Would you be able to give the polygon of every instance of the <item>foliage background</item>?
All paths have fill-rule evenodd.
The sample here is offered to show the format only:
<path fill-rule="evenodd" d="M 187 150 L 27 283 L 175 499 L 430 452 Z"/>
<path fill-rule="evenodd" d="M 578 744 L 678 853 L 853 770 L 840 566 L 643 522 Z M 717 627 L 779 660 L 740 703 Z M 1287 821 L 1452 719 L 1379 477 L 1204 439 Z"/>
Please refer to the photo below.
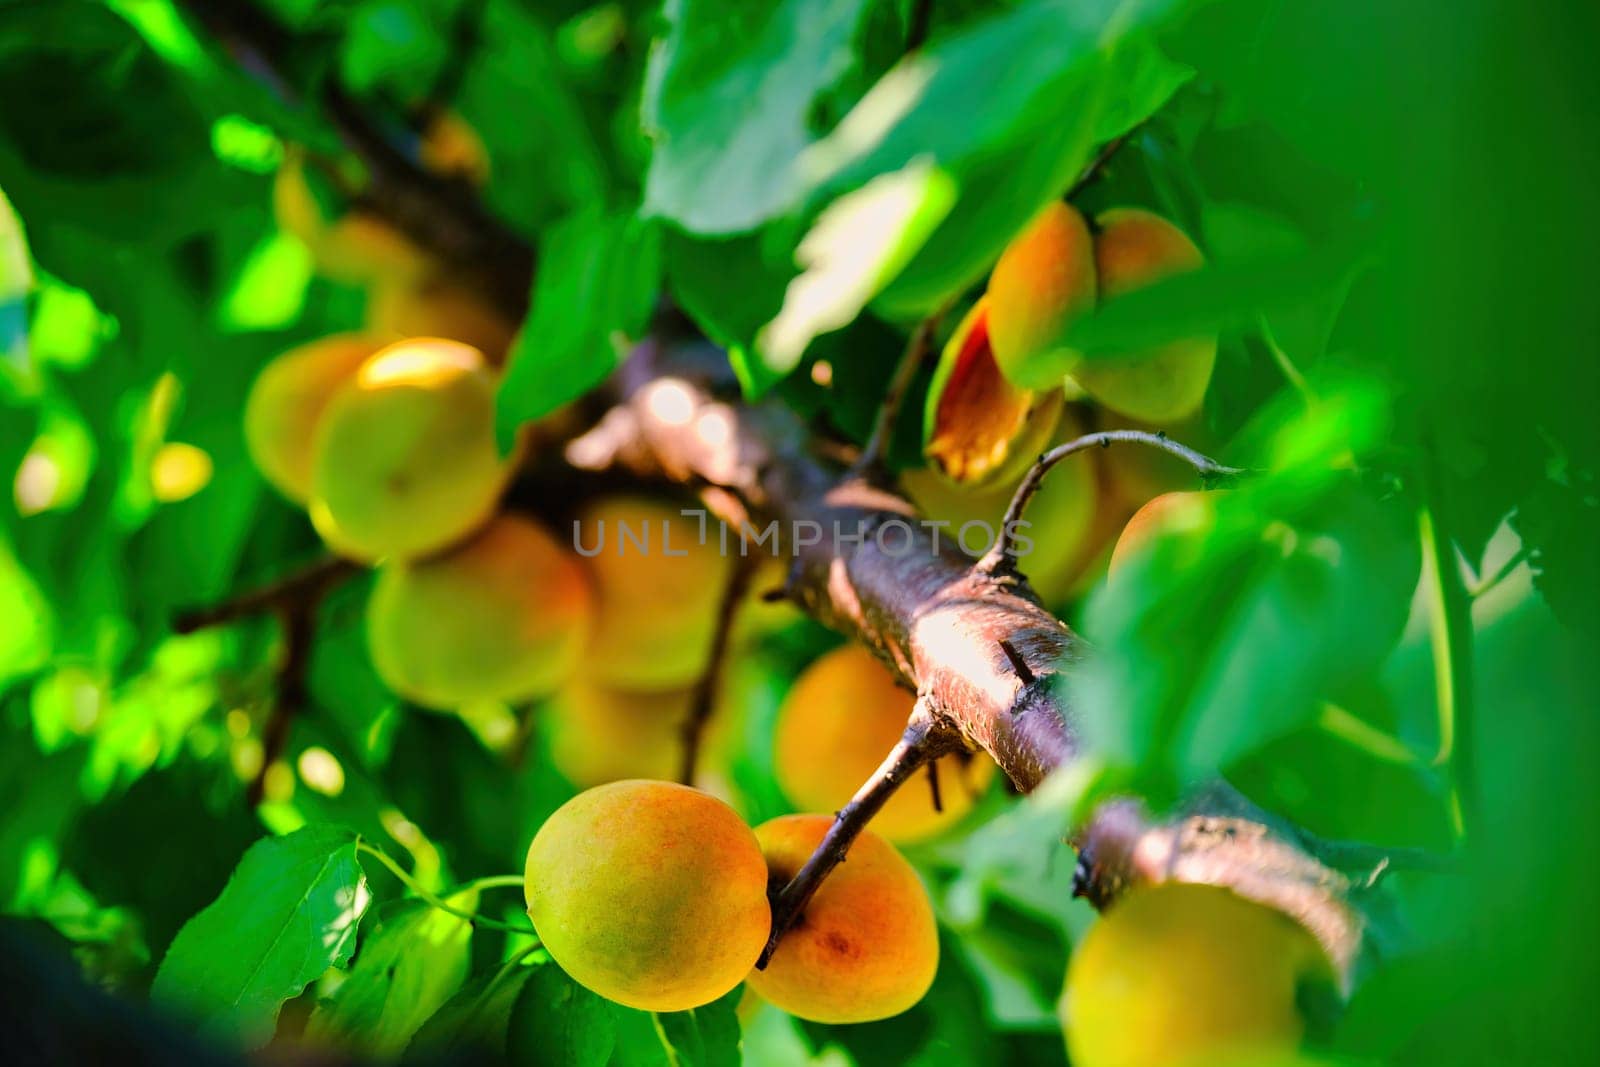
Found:
<path fill-rule="evenodd" d="M 1592 298 L 1600 224 L 1600 86 L 1588 68 L 1600 18 L 1593 4 L 1043 0 L 934 2 L 927 49 L 900 57 L 911 4 L 882 0 L 590 2 L 494 0 L 274 0 L 260 5 L 292 33 L 290 96 L 247 74 L 167 0 L 0 2 L 0 251 L 0 469 L 17 487 L 0 512 L 0 905 L 68 944 L 87 975 L 122 996 L 172 1001 L 229 975 L 181 971 L 248 951 L 253 924 L 182 925 L 221 895 L 263 883 L 237 914 L 270 926 L 273 895 L 317 885 L 350 927 L 318 967 L 199 1014 L 226 1043 L 304 1031 L 373 1055 L 442 1047 L 488 1017 L 499 1048 L 584 1062 L 730 1061 L 739 1030 L 729 1002 L 653 1026 L 594 1001 L 548 966 L 497 972 L 517 941 L 418 906 L 352 836 L 378 844 L 432 889 L 517 869 L 533 827 L 571 791 L 541 758 L 537 715 L 526 758 L 508 762 L 463 722 L 400 708 L 371 674 L 360 639 L 361 583 L 328 600 L 310 677 L 315 712 L 298 720 L 275 792 L 254 812 L 243 799 L 268 701 L 275 632 L 269 621 L 173 637 L 172 614 L 268 579 L 317 550 L 305 520 L 269 492 L 244 457 L 239 411 L 254 372 L 287 346 L 360 323 L 361 294 L 314 277 L 304 250 L 274 228 L 268 187 L 287 141 L 333 149 L 335 133 L 304 99 L 335 78 L 403 145 L 411 106 L 441 96 L 482 134 L 492 159 L 489 207 L 540 249 L 540 270 L 500 413 L 508 430 L 599 382 L 664 292 L 725 348 L 750 395 L 776 394 L 845 435 L 862 438 L 910 323 L 982 277 L 1006 239 L 1111 137 L 1129 137 L 1083 206 L 1141 203 L 1176 219 L 1206 248 L 1214 269 L 1105 307 L 1080 335 L 1091 351 L 1217 325 L 1225 340 L 1203 427 L 1225 456 L 1274 471 L 1237 499 L 1193 556 L 1156 553 L 1128 589 L 1064 606 L 1102 651 L 1081 698 L 1102 776 L 1083 790 L 1135 787 L 1159 801 L 1220 768 L 1257 801 L 1328 837 L 1460 851 L 1460 877 L 1390 877 L 1371 903 L 1385 957 L 1366 972 L 1329 1054 L 1399 1062 L 1588 1062 L 1595 1052 L 1595 670 L 1600 305 Z M 1053 1002 L 1087 907 L 1070 900 L 1070 859 L 1052 846 L 1061 812 L 996 796 L 973 819 L 982 829 L 916 851 L 947 932 L 939 984 L 913 1013 L 879 1025 L 829 1029 L 763 1011 L 743 1026 L 743 1055 L 754 1062 L 1061 1061 Z M 831 639 L 800 624 L 749 651 L 736 682 L 747 716 L 734 776 L 753 821 L 782 810 L 761 745 L 787 680 Z M 161 500 L 151 463 L 173 441 L 204 450 L 210 477 L 191 496 Z M 516 894 L 488 891 L 460 907 L 516 919 Z M 306 750 L 336 761 L 338 790 L 306 781 Z M 1272 521 L 1301 535 L 1280 553 L 1252 556 Z M 795 371 L 821 359 L 836 370 L 831 391 Z M 1508 577 L 1473 601 L 1471 585 L 1509 566 Z"/>

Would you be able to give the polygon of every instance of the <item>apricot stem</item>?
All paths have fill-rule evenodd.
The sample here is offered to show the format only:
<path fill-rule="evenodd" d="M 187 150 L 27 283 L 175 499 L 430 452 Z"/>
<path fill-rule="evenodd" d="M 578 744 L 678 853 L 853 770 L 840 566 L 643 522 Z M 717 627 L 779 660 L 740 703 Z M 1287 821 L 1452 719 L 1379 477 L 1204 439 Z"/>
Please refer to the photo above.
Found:
<path fill-rule="evenodd" d="M 741 555 L 731 571 L 722 593 L 707 662 L 695 684 L 688 714 L 683 727 L 683 753 L 679 781 L 687 786 L 693 784 L 706 724 L 712 712 L 727 659 L 736 617 L 754 576 L 758 557 Z"/>
<path fill-rule="evenodd" d="M 1093 447 L 1109 447 L 1112 443 L 1134 442 L 1163 450 L 1190 464 L 1202 477 L 1208 479 L 1233 477 L 1245 473 L 1243 469 L 1224 465 L 1160 433 L 1126 429 L 1094 432 L 1054 447 L 1038 458 L 1019 484 L 1004 514 L 994 543 L 974 567 L 979 574 L 994 575 L 1009 571 L 1014 565 L 1012 557 L 1015 530 L 1028 503 L 1041 486 L 1044 477 L 1052 467 L 1070 456 Z"/>
<path fill-rule="evenodd" d="M 382 850 L 362 840 L 357 842 L 357 851 L 373 857 L 424 902 L 437 909 L 467 921 L 476 928 L 486 928 L 537 938 L 532 927 L 500 922 L 454 906 L 416 881 L 408 872 Z M 522 884 L 522 879 L 515 876 L 492 876 L 465 883 L 450 891 L 450 896 L 469 889 Z"/>
<path fill-rule="evenodd" d="M 773 899 L 772 929 L 756 967 L 764 970 L 784 933 L 792 926 L 829 873 L 843 860 L 855 839 L 894 793 L 921 768 L 961 743 L 949 731 L 938 726 L 920 698 L 903 735 L 873 774 L 835 816 L 834 822 L 813 854 Z"/>

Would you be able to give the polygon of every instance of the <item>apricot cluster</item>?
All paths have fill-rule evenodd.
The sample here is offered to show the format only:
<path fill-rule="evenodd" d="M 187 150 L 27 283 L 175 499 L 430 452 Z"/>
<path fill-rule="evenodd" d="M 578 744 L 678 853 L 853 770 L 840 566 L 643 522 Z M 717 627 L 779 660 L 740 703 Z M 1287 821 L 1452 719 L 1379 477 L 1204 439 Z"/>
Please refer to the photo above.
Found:
<path fill-rule="evenodd" d="M 903 490 L 961 551 L 978 556 L 1001 534 L 1001 518 L 1028 466 L 1048 447 L 1100 429 L 1164 431 L 1204 448 L 1207 436 L 1197 417 L 1211 377 L 1217 346 L 1216 336 L 1181 338 L 1141 351 L 1099 354 L 1090 359 L 1069 344 L 1072 327 L 1100 302 L 1204 265 L 1194 242 L 1170 222 L 1141 208 L 1111 208 L 1090 222 L 1066 202 L 1052 202 L 1039 211 L 1009 243 L 993 268 L 986 291 L 956 327 L 943 351 L 930 388 L 924 416 L 923 450 L 928 466 L 903 475 Z M 1160 495 L 1194 484 L 1194 472 L 1175 458 L 1137 445 L 1073 456 L 1053 469 L 1022 518 L 1027 524 L 1016 544 L 1020 566 L 1045 602 L 1058 605 L 1080 594 L 1104 571 L 1118 533 L 1138 508 Z"/>
<path fill-rule="evenodd" d="M 824 815 L 787 815 L 751 830 L 727 804 L 694 788 L 660 781 L 624 780 L 589 789 L 561 806 L 539 829 L 528 849 L 525 876 L 527 911 L 547 951 L 573 979 L 601 996 L 635 1008 L 657 1011 L 689 1010 L 718 999 L 744 981 L 764 999 L 800 1018 L 837 1023 L 870 1021 L 896 1015 L 918 1002 L 933 982 L 938 963 L 938 940 L 931 902 L 914 869 L 890 844 L 866 831 L 851 845 L 846 861 L 825 881 L 762 971 L 754 968 L 772 930 L 768 888 L 788 881 L 821 842 L 833 819 Z"/>

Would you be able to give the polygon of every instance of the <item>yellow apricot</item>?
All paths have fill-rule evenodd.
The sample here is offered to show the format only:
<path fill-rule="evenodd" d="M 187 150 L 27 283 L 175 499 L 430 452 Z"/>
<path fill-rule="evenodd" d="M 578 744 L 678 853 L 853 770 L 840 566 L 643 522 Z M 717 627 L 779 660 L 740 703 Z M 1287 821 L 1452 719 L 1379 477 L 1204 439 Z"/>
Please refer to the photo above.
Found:
<path fill-rule="evenodd" d="M 832 812 L 845 804 L 872 774 L 904 733 L 914 702 L 913 695 L 896 685 L 893 676 L 863 648 L 848 644 L 822 655 L 795 679 L 780 709 L 774 740 L 774 765 L 779 786 L 795 807 Z M 899 789 L 872 820 L 872 828 L 890 840 L 909 842 L 929 837 L 953 826 L 969 811 L 992 777 L 995 765 L 986 757 L 955 754 L 937 760 L 942 810 L 934 807 L 931 787 L 920 777 Z"/>
<path fill-rule="evenodd" d="M 1059 1008 L 1071 1061 L 1077 1067 L 1154 1067 L 1212 1063 L 1240 1053 L 1291 1053 L 1302 1037 L 1304 1024 L 1295 1002 L 1301 984 L 1331 982 L 1329 963 L 1310 934 L 1285 914 L 1217 887 L 1173 884 L 1132 891 L 1100 918 L 1074 950 Z"/>
<path fill-rule="evenodd" d="M 1153 423 L 1182 419 L 1198 410 L 1204 399 L 1216 358 L 1217 338 L 1213 335 L 1177 339 L 1151 349 L 1080 364 L 1071 371 L 1074 381 L 1098 402 L 1122 414 Z M 1099 229 L 1094 241 L 1094 255 L 1101 298 L 1111 298 L 1204 265 L 1203 255 L 1186 234 L 1168 221 L 1143 209 L 1126 208 L 1109 210 L 1096 218 Z"/>
<path fill-rule="evenodd" d="M 721 598 L 729 578 L 732 560 L 720 553 L 715 525 L 708 522 L 706 544 L 699 543 L 700 520 L 682 515 L 678 507 L 640 497 L 612 496 L 593 501 L 580 510 L 574 526 L 574 542 L 596 576 L 601 600 L 595 636 L 596 653 L 589 669 L 597 680 L 621 689 L 663 689 L 689 685 L 702 673 L 707 661 Z"/>
<path fill-rule="evenodd" d="M 959 324 L 944 349 L 929 389 L 924 419 L 924 452 L 932 468 L 956 485 L 979 486 L 1019 476 L 1037 456 L 1057 424 L 1063 404 L 1061 389 L 1052 387 L 1041 394 L 1015 386 L 1002 375 L 991 352 L 988 322 L 989 297 L 978 301 Z"/>
<path fill-rule="evenodd" d="M 456 542 L 489 519 L 513 467 L 513 459 L 499 455 L 494 434 L 495 381 L 478 350 L 452 341 L 424 338 L 392 344 L 367 360 L 331 400 L 315 432 L 310 518 L 326 542 L 340 553 L 363 561 L 423 556 Z"/>
<path fill-rule="evenodd" d="M 244 431 L 247 450 L 257 469 L 284 497 L 303 505 L 310 495 L 313 462 L 312 445 L 317 424 L 333 395 L 356 374 L 361 364 L 385 345 L 382 340 L 360 334 L 350 333 L 330 336 L 289 350 L 269 362 L 256 377 L 247 398 L 244 415 Z"/>
<path fill-rule="evenodd" d="M 930 989 L 938 968 L 939 947 L 935 917 L 928 895 L 915 870 L 889 843 L 868 830 L 853 842 L 844 861 L 829 874 L 794 925 L 784 934 L 766 968 L 749 974 L 748 986 L 777 1007 L 802 1019 L 834 1024 L 868 1022 L 894 1016 L 914 1006 Z M 829 815 L 802 814 L 776 818 L 755 831 L 774 881 L 786 882 L 799 870 L 823 839 L 833 820 Z"/>
<path fill-rule="evenodd" d="M 430 267 L 429 256 L 402 232 L 387 221 L 357 207 L 330 218 L 312 190 L 304 153 L 296 149 L 288 152 L 275 177 L 273 191 L 274 214 L 281 230 L 299 239 L 310 251 L 318 273 L 341 284 L 366 284 L 387 279 L 416 278 Z"/>
<path fill-rule="evenodd" d="M 366 326 L 373 334 L 392 339 L 415 337 L 441 337 L 471 345 L 483 352 L 492 365 L 504 364 L 517 328 L 491 302 L 470 289 L 441 279 L 422 280 L 396 279 L 376 284 L 369 295 L 366 311 Z"/>
<path fill-rule="evenodd" d="M 530 843 L 524 883 L 529 915 L 545 948 L 568 975 L 593 992 L 628 1006 L 649 1011 L 691 1010 L 725 995 L 743 980 L 761 952 L 770 929 L 766 864 L 754 834 L 727 804 L 695 789 L 668 782 L 627 780 L 596 787 L 574 797 L 549 817 Z"/>
<path fill-rule="evenodd" d="M 996 362 L 1009 380 L 1033 389 L 1056 389 L 1080 356 L 1062 343 L 1071 321 L 1094 305 L 1098 288 L 1092 240 L 1087 224 L 1079 212 L 1068 203 L 1057 201 L 1043 207 L 1005 249 L 991 273 L 987 291 L 990 304 L 989 329 Z"/>
<path fill-rule="evenodd" d="M 398 695 L 424 706 L 445 711 L 473 701 L 521 701 L 551 693 L 571 676 L 584 650 L 594 615 L 594 595 L 588 574 L 574 555 L 541 525 L 519 516 L 499 515 L 470 540 L 446 554 L 419 561 L 395 561 L 381 567 L 368 604 L 366 637 L 378 676 Z"/>
<path fill-rule="evenodd" d="M 1080 553 L 1092 530 L 1100 495 L 1096 450 L 1069 457 L 1051 469 L 1022 516 L 1029 525 L 1018 530 L 1027 541 L 1017 540 L 1019 568 L 1046 603 L 1063 602 L 1079 569 Z M 970 555 L 981 555 L 998 535 L 1005 512 L 1022 474 L 989 488 L 967 489 L 953 487 L 926 469 L 906 472 L 901 478 L 907 493 L 929 521 L 949 524 L 939 528 L 939 545 L 960 547 Z M 1065 412 L 1055 437 L 1057 443 L 1082 435 L 1082 425 L 1073 413 Z"/>
<path fill-rule="evenodd" d="M 1206 522 L 1214 506 L 1214 494 L 1196 491 L 1166 493 L 1154 498 L 1141 507 L 1126 523 L 1109 559 L 1108 572 L 1112 579 L 1160 533 L 1197 528 Z"/>

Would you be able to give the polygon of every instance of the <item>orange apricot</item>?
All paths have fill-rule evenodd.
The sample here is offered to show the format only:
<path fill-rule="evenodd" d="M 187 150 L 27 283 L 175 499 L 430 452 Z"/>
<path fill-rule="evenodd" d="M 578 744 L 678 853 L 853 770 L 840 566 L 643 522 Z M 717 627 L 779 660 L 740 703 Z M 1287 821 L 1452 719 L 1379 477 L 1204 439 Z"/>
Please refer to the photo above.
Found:
<path fill-rule="evenodd" d="M 1033 389 L 1054 389 L 1078 361 L 1078 354 L 1063 343 L 1071 322 L 1094 305 L 1098 288 L 1092 239 L 1086 221 L 1072 205 L 1057 200 L 1043 207 L 1007 246 L 992 271 L 987 290 L 990 303 L 989 327 L 995 359 L 1008 380 Z"/>

